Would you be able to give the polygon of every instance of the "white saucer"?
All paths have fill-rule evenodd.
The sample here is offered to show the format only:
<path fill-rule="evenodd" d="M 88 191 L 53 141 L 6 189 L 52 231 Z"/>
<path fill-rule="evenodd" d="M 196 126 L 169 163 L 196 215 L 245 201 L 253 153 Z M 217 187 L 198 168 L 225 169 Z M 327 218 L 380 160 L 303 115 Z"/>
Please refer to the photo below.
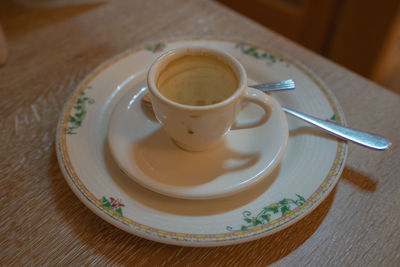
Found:
<path fill-rule="evenodd" d="M 112 154 L 119 167 L 133 180 L 153 191 L 173 197 L 192 199 L 202 199 L 222 197 L 236 193 L 254 185 L 267 176 L 278 166 L 284 154 L 287 145 L 288 135 L 288 127 L 286 117 L 279 104 L 275 99 L 271 97 L 273 105 L 272 112 L 267 122 L 261 126 L 249 129 L 230 131 L 221 145 L 214 149 L 202 152 L 191 152 L 180 149 L 166 134 L 156 120 L 150 106 L 142 104 L 142 96 L 146 94 L 145 85 L 145 74 L 138 81 L 134 88 L 125 94 L 117 104 L 111 116 L 108 131 L 108 143 Z M 256 104 L 249 104 L 239 113 L 241 118 L 262 116 L 263 112 Z"/>

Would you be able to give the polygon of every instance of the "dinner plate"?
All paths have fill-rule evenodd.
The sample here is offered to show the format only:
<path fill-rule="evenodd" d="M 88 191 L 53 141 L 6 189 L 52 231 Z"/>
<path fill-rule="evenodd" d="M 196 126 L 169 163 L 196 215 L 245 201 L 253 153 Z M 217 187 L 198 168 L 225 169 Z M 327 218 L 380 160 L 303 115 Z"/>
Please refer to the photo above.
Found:
<path fill-rule="evenodd" d="M 229 196 L 215 199 L 193 200 L 174 198 L 160 194 L 145 188 L 128 177 L 114 161 L 107 143 L 107 131 L 111 114 L 124 95 L 137 86 L 149 66 L 162 52 L 179 47 L 200 45 L 222 50 L 236 57 L 244 66 L 250 79 L 257 83 L 293 78 L 296 83 L 296 90 L 284 92 L 275 92 L 271 94 L 281 105 L 345 125 L 343 113 L 333 94 L 316 75 L 295 60 L 245 42 L 241 43 L 222 40 L 186 39 L 157 43 L 125 52 L 105 62 L 83 80 L 66 104 L 60 118 L 57 130 L 56 146 L 59 163 L 66 180 L 73 191 L 87 207 L 104 220 L 125 231 L 147 239 L 170 244 L 189 246 L 216 246 L 232 244 L 253 240 L 279 231 L 299 220 L 314 209 L 329 193 L 334 187 L 339 178 L 344 165 L 347 150 L 346 143 L 328 135 L 294 118 L 288 117 L 289 136 L 286 151 L 279 166 L 256 186 Z"/>
<path fill-rule="evenodd" d="M 140 184 L 154 191 L 173 197 L 189 199 L 206 199 L 223 197 L 234 194 L 254 186 L 270 174 L 279 164 L 284 154 L 287 145 L 288 131 L 286 116 L 278 102 L 272 97 L 268 97 L 271 104 L 271 111 L 266 122 L 259 126 L 240 130 L 231 130 L 225 137 L 222 143 L 215 148 L 200 152 L 192 152 L 181 149 L 167 135 L 153 115 L 151 104 L 142 101 L 142 97 L 147 94 L 146 85 L 146 74 L 136 78 L 137 82 L 121 99 L 116 105 L 109 120 L 108 135 L 108 144 L 114 160 L 127 175 Z M 265 111 L 253 103 L 244 103 L 239 114 L 239 119 L 244 120 L 248 118 L 261 118 Z"/>

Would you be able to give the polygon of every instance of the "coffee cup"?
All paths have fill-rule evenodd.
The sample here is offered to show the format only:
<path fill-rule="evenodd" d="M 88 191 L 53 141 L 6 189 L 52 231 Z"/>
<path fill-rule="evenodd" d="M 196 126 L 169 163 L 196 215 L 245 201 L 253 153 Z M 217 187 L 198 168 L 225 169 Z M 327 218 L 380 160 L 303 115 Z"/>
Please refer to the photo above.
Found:
<path fill-rule="evenodd" d="M 169 51 L 156 59 L 149 69 L 147 80 L 149 93 L 155 115 L 165 131 L 178 146 L 188 151 L 203 151 L 214 147 L 221 143 L 230 130 L 242 129 L 256 127 L 266 122 L 272 110 L 272 104 L 269 96 L 258 90 L 247 87 L 247 76 L 244 68 L 236 58 L 224 52 L 206 47 L 186 47 Z M 255 103 L 263 109 L 262 115 L 250 120 L 242 120 L 236 119 L 245 102 Z"/>

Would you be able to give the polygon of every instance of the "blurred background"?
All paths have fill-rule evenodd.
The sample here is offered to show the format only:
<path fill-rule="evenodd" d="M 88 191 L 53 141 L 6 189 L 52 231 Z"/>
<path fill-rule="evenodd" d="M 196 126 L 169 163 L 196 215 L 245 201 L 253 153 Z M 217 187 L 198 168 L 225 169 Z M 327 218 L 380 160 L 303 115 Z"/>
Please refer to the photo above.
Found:
<path fill-rule="evenodd" d="M 244 15 L 276 32 L 341 65 L 400 94 L 400 0 L 394 0 L 269 0 L 215 0 L 218 2 Z M 108 1 L 94 0 L 0 0 L 0 37 L 2 34 L 1 25 L 4 32 L 5 40 L 0 38 L 0 51 L 7 39 L 18 38 L 18 35 L 42 26 L 51 17 L 54 21 L 61 20 L 65 17 L 77 15 L 85 9 L 89 10 L 103 4 Z M 56 9 L 63 9 L 62 16 L 57 15 Z M 0 65 L 6 55 L 0 53 Z"/>
<path fill-rule="evenodd" d="M 292 0 L 219 0 L 217 1 L 300 44 L 365 77 L 374 81 L 400 94 L 400 0 L 394 0 Z"/>

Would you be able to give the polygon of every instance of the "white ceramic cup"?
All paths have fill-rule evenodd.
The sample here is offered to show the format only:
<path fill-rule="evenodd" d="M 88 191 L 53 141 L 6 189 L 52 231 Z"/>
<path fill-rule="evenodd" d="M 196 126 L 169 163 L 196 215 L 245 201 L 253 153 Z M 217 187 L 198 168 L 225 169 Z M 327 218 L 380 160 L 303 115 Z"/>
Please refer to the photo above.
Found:
<path fill-rule="evenodd" d="M 214 147 L 220 143 L 230 130 L 249 128 L 258 126 L 266 122 L 272 110 L 272 105 L 269 96 L 258 90 L 247 87 L 247 76 L 244 68 L 235 58 L 228 54 L 221 51 L 203 47 L 186 47 L 170 51 L 158 57 L 151 66 L 149 70 L 147 79 L 148 87 L 153 108 L 156 117 L 166 132 L 178 146 L 186 150 L 193 151 L 203 151 Z M 199 106 L 181 104 L 171 100 L 164 96 L 157 87 L 158 78 L 163 69 L 171 62 L 186 55 L 207 56 L 214 56 L 229 66 L 236 76 L 238 83 L 238 87 L 231 96 L 218 103 L 209 105 Z M 236 118 L 241 109 L 243 102 L 251 102 L 260 106 L 264 111 L 262 115 L 257 118 L 249 120 L 237 120 Z"/>

